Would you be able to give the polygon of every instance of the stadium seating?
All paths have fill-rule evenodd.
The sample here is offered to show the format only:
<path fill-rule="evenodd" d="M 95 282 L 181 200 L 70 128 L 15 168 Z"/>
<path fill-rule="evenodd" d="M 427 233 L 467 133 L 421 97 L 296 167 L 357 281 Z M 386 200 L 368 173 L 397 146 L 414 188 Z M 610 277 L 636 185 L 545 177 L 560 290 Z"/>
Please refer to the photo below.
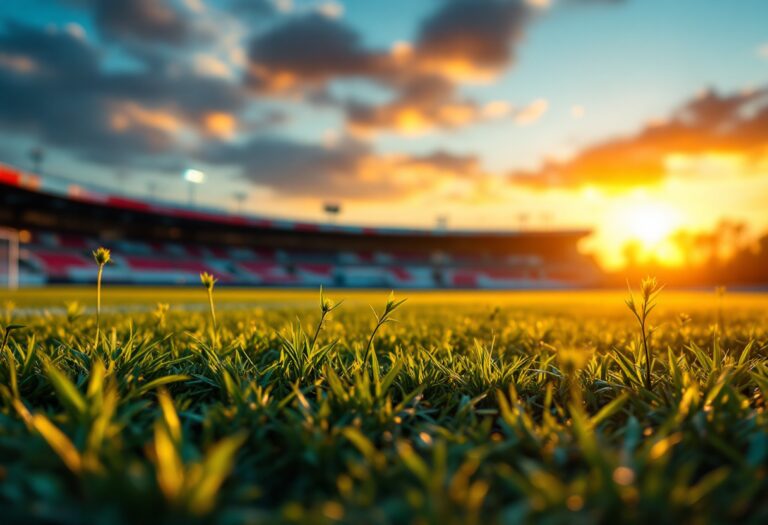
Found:
<path fill-rule="evenodd" d="M 42 272 L 54 279 L 65 279 L 80 271 L 87 272 L 93 269 L 93 265 L 89 262 L 88 258 L 81 254 L 70 253 L 62 251 L 53 251 L 42 248 L 31 252 L 33 255 L 33 261 L 37 262 Z"/>
<path fill-rule="evenodd" d="M 43 177 L 0 164 L 0 203 L 6 218 L 1 226 L 20 232 L 20 281 L 22 285 L 94 282 L 97 271 L 90 252 L 102 245 L 113 250 L 113 262 L 103 276 L 106 282 L 133 284 L 198 284 L 201 271 L 214 274 L 223 285 L 316 287 L 320 285 L 331 286 L 401 288 L 543 288 L 589 286 L 600 276 L 593 261 L 578 252 L 577 242 L 589 234 L 587 230 L 538 231 L 438 230 L 297 222 L 206 207 L 190 207 L 168 200 L 143 201 L 133 196 L 112 194 L 54 177 Z"/>
<path fill-rule="evenodd" d="M 63 282 L 78 283 L 92 282 L 97 274 L 90 252 L 101 244 L 113 249 L 113 262 L 104 275 L 104 281 L 131 284 L 197 284 L 202 271 L 216 276 L 221 284 L 268 286 L 338 286 L 398 288 L 482 288 L 495 289 L 563 286 L 582 278 L 578 265 L 563 263 L 547 263 L 535 257 L 512 257 L 493 262 L 482 256 L 437 254 L 433 256 L 406 252 L 280 250 L 124 239 L 112 241 L 100 241 L 90 237 L 44 231 L 31 232 L 22 252 L 22 271 L 26 282 L 49 283 Z"/>

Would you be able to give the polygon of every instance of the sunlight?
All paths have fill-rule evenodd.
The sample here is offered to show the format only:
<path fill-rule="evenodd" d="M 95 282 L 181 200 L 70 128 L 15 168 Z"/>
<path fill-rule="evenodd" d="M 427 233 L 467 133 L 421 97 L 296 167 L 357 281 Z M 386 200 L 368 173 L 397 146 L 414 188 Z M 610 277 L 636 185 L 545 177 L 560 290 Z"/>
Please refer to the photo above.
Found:
<path fill-rule="evenodd" d="M 670 234 L 674 231 L 679 222 L 678 213 L 670 207 L 659 203 L 643 203 L 635 205 L 628 210 L 626 220 L 627 226 L 633 238 L 642 242 L 646 248 L 650 248 L 662 241 Z"/>

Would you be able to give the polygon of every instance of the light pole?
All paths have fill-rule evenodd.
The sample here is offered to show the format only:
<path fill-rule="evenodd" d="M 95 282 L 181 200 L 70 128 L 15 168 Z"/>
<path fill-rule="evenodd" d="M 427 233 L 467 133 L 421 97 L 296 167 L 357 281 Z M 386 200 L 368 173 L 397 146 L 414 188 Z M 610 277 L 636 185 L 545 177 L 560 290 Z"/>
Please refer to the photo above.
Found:
<path fill-rule="evenodd" d="M 150 201 L 153 202 L 157 201 L 157 190 L 158 188 L 157 183 L 153 182 L 155 181 L 151 181 L 147 183 L 147 193 L 148 191 Z"/>
<path fill-rule="evenodd" d="M 38 175 L 42 175 L 42 164 L 44 160 L 45 156 L 45 152 L 42 148 L 38 146 L 31 149 L 29 153 L 29 157 L 32 163 L 32 168 L 34 173 Z"/>
<path fill-rule="evenodd" d="M 185 170 L 183 174 L 184 180 L 188 183 L 189 191 L 189 204 L 192 208 L 196 207 L 195 204 L 195 187 L 205 181 L 205 173 L 199 170 L 190 168 Z"/>
<path fill-rule="evenodd" d="M 248 193 L 238 191 L 233 194 L 233 196 L 237 204 L 236 211 L 238 214 L 242 214 L 243 210 L 244 204 L 248 197 Z"/>
<path fill-rule="evenodd" d="M 328 202 L 323 205 L 323 211 L 327 214 L 328 218 L 330 224 L 335 224 L 338 216 L 341 212 L 341 204 L 332 202 Z"/>

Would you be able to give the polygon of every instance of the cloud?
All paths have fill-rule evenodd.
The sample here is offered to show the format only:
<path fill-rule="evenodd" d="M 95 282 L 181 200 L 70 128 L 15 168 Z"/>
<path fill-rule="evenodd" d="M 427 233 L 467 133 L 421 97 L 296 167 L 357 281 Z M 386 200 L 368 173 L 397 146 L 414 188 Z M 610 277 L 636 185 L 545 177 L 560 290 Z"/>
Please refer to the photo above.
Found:
<path fill-rule="evenodd" d="M 537 170 L 513 173 L 510 178 L 514 183 L 545 187 L 573 187 L 586 185 L 621 186 L 655 183 L 666 177 L 666 168 L 670 161 L 681 156 L 712 153 L 721 154 L 736 154 L 757 160 L 768 152 L 768 88 L 722 96 L 715 91 L 707 91 L 688 101 L 665 121 L 649 124 L 632 136 L 609 139 L 586 148 L 566 162 L 549 162 Z"/>
<path fill-rule="evenodd" d="M 344 13 L 344 7 L 341 3 L 334 1 L 327 1 L 317 5 L 316 10 L 322 15 L 333 19 L 342 17 Z"/>
<path fill-rule="evenodd" d="M 344 105 L 348 131 L 353 135 L 359 137 L 367 137 L 386 131 L 394 132 L 408 136 L 420 135 L 438 129 L 447 130 L 459 128 L 468 124 L 501 119 L 511 117 L 514 122 L 521 126 L 534 124 L 545 114 L 549 106 L 548 101 L 544 99 L 537 99 L 525 106 L 516 108 L 506 101 L 497 100 L 482 104 L 468 98 L 461 98 L 452 84 L 439 77 L 418 77 L 414 83 L 401 91 L 396 99 L 384 104 L 367 104 L 357 101 L 347 101 Z"/>
<path fill-rule="evenodd" d="M 373 75 L 376 69 L 375 56 L 363 48 L 359 35 L 352 29 L 339 22 L 317 14 L 312 14 L 292 19 L 255 38 L 249 46 L 250 67 L 249 72 L 250 86 L 260 91 L 274 92 L 287 91 L 321 85 L 336 77 L 364 75 Z"/>
<path fill-rule="evenodd" d="M 251 22 L 257 21 L 262 21 L 269 18 L 277 13 L 278 9 L 276 4 L 268 0 L 229 0 L 223 5 L 227 8 L 237 17 L 246 19 Z"/>
<path fill-rule="evenodd" d="M 21 54 L 10 52 L 0 52 L 0 69 L 9 70 L 20 75 L 28 74 L 36 71 L 38 68 L 37 64 L 28 57 Z"/>
<path fill-rule="evenodd" d="M 205 153 L 204 161 L 239 166 L 244 179 L 256 184 L 266 186 L 277 192 L 298 197 L 331 198 L 350 198 L 380 200 L 399 198 L 430 191 L 459 179 L 481 179 L 483 175 L 476 157 L 456 155 L 441 151 L 421 156 L 393 154 L 385 155 L 375 153 L 367 144 L 348 139 L 331 148 L 277 137 L 261 137 L 242 144 L 216 144 Z"/>
<path fill-rule="evenodd" d="M 626 2 L 626 0 L 525 0 L 526 4 L 534 8 L 541 9 L 546 9 L 554 7 L 569 6 L 611 5 L 618 5 Z"/>
<path fill-rule="evenodd" d="M 583 118 L 586 114 L 586 108 L 579 104 L 573 104 L 570 109 L 570 114 L 572 118 L 577 120 Z"/>
<path fill-rule="evenodd" d="M 226 78 L 232 78 L 235 74 L 231 65 L 215 55 L 203 53 L 199 53 L 193 56 L 192 62 L 194 71 L 199 75 Z"/>
<path fill-rule="evenodd" d="M 103 36 L 120 40 L 127 39 L 139 42 L 160 42 L 173 45 L 181 45 L 191 36 L 192 30 L 189 18 L 183 9 L 175 3 L 155 0 L 68 0 L 72 3 L 91 10 L 96 25 Z"/>
<path fill-rule="evenodd" d="M 440 77 L 430 76 L 417 76 L 404 81 L 395 99 L 390 102 L 381 104 L 367 104 L 356 101 L 349 101 L 344 105 L 349 129 L 352 133 L 359 135 L 368 135 L 385 130 L 395 131 L 406 135 L 415 135 L 437 128 L 452 128 L 461 126 L 481 118 L 482 108 L 470 99 L 458 99 L 454 84 Z"/>
<path fill-rule="evenodd" d="M 274 5 L 276 10 L 282 13 L 289 13 L 293 11 L 295 7 L 293 0 L 273 0 Z"/>
<path fill-rule="evenodd" d="M 348 129 L 354 133 L 367 135 L 383 131 L 411 134 L 463 126 L 489 118 L 498 118 L 504 112 L 487 110 L 484 105 L 460 94 L 459 87 L 463 83 L 489 79 L 507 68 L 514 59 L 513 49 L 518 42 L 528 18 L 528 9 L 522 2 L 514 0 L 448 0 L 439 4 L 439 8 L 419 26 L 414 43 L 398 42 L 389 50 L 367 49 L 358 33 L 343 22 L 313 13 L 293 17 L 252 40 L 249 46 L 249 86 L 258 93 L 276 96 L 302 94 L 309 100 L 339 107 L 346 113 Z M 393 95 L 389 101 L 375 103 L 357 99 L 337 99 L 327 88 L 332 81 L 357 78 L 366 79 L 391 91 Z"/>
<path fill-rule="evenodd" d="M 329 187 L 344 194 L 401 194 L 480 171 L 475 158 L 452 156 L 381 155 L 357 140 L 384 132 L 415 134 L 461 127 L 493 119 L 510 118 L 522 124 L 535 122 L 548 108 L 544 99 L 519 108 L 502 99 L 485 103 L 461 92 L 463 85 L 496 76 L 512 65 L 532 11 L 522 0 L 442 0 L 416 28 L 411 40 L 388 48 L 369 47 L 358 32 L 341 18 L 341 2 L 323 1 L 299 4 L 266 0 L 60 0 L 88 11 L 96 30 L 86 36 L 81 26 L 55 30 L 9 22 L 0 27 L 0 129 L 43 143 L 46 147 L 66 149 L 80 159 L 106 166 L 153 165 L 174 166 L 199 153 L 239 167 L 287 193 L 292 179 L 318 191 Z M 309 104 L 321 104 L 341 112 L 345 121 L 331 147 L 286 141 L 262 136 L 289 118 L 275 98 L 299 95 Z M 372 99 L 343 97 L 338 82 L 361 79 L 385 90 L 385 98 Z M 315 170 L 322 175 L 316 185 L 302 177 Z M 232 161 L 213 153 L 219 150 L 233 155 Z M 272 165 L 278 177 L 261 173 Z M 253 152 L 242 151 L 238 144 L 251 144 Z"/>
<path fill-rule="evenodd" d="M 402 84 L 402 78 L 425 75 L 442 77 L 453 82 L 465 82 L 497 74 L 510 64 L 514 56 L 513 49 L 521 37 L 529 12 L 522 2 L 515 0 L 447 0 L 421 24 L 413 44 L 401 42 L 390 51 L 364 48 L 360 35 L 342 21 L 314 13 L 289 18 L 286 22 L 253 39 L 249 47 L 251 63 L 251 79 L 257 88 L 283 90 L 312 86 L 338 78 L 360 76 L 391 86 Z"/>
<path fill-rule="evenodd" d="M 0 128 L 35 138 L 50 147 L 64 148 L 87 160 L 108 165 L 151 162 L 150 158 L 161 153 L 172 157 L 181 153 L 183 135 L 191 133 L 202 135 L 210 134 L 210 114 L 238 114 L 247 100 L 242 86 L 224 80 L 166 68 L 159 64 L 140 71 L 108 72 L 104 70 L 102 54 L 93 44 L 66 31 L 50 30 L 9 22 L 0 33 L 0 54 L 14 59 L 0 62 Z M 158 164 L 167 164 L 167 159 L 157 158 Z"/>
<path fill-rule="evenodd" d="M 520 40 L 529 17 L 529 11 L 523 2 L 503 0 L 453 0 L 447 2 L 436 12 L 422 23 L 414 48 L 415 61 L 423 69 L 460 81 L 479 79 L 483 80 L 494 76 L 509 65 L 514 58 L 513 47 Z"/>
<path fill-rule="evenodd" d="M 213 60 L 219 61 L 217 74 L 222 75 L 225 67 L 231 70 L 245 62 L 242 41 L 245 37 L 247 28 L 255 28 L 275 14 L 274 8 L 268 0 L 219 0 L 215 2 L 205 2 L 201 0 L 57 0 L 69 3 L 84 10 L 84 14 L 92 19 L 102 51 L 118 50 L 143 64 L 152 67 L 174 63 L 178 67 L 189 67 L 204 68 L 212 72 Z M 201 55 L 208 63 L 201 66 Z M 233 75 L 236 71 L 230 71 L 227 75 Z"/>
<path fill-rule="evenodd" d="M 108 34 L 118 37 L 129 37 L 143 39 L 159 40 L 170 43 L 181 43 L 189 36 L 189 26 L 186 20 L 180 12 L 169 4 L 152 0 L 95 0 L 95 18 L 100 27 Z"/>
<path fill-rule="evenodd" d="M 514 119 L 517 124 L 523 126 L 532 124 L 538 121 L 547 111 L 549 107 L 549 103 L 546 99 L 540 98 L 535 100 L 526 106 L 516 111 L 514 115 Z"/>

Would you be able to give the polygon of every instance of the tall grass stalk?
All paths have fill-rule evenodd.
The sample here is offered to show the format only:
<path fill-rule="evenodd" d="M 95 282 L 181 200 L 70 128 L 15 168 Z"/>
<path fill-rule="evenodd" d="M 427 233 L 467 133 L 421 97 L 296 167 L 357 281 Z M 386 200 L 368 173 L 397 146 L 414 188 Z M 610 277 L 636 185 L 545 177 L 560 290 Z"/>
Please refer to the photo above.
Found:
<path fill-rule="evenodd" d="M 717 316 L 716 327 L 718 334 L 723 335 L 725 331 L 724 308 L 724 298 L 726 291 L 726 286 L 717 286 L 715 289 L 715 293 L 717 297 Z"/>
<path fill-rule="evenodd" d="M 652 381 L 652 362 L 650 353 L 649 342 L 651 331 L 648 326 L 647 322 L 650 314 L 656 305 L 656 299 L 663 288 L 657 281 L 655 277 L 647 277 L 641 281 L 641 297 L 642 301 L 639 306 L 635 301 L 630 285 L 627 282 L 629 293 L 629 297 L 625 302 L 637 320 L 640 328 L 642 342 L 645 359 L 645 388 L 651 391 L 653 386 Z"/>
<path fill-rule="evenodd" d="M 95 343 L 98 347 L 100 336 L 100 325 L 101 303 L 101 285 L 104 266 L 110 262 L 111 258 L 110 250 L 103 247 L 101 247 L 93 252 L 94 259 L 98 266 L 97 281 L 97 301 L 96 322 L 97 326 Z"/>
<path fill-rule="evenodd" d="M 200 274 L 200 281 L 206 289 L 208 296 L 210 313 L 212 321 L 212 326 L 214 342 L 217 342 L 218 338 L 217 334 L 218 332 L 218 328 L 213 297 L 213 289 L 217 279 L 212 275 L 206 272 Z"/>
<path fill-rule="evenodd" d="M 326 318 L 330 313 L 341 305 L 343 301 L 336 303 L 332 300 L 325 297 L 322 286 L 320 288 L 320 300 L 321 316 L 311 341 L 310 346 L 310 350 L 314 349 L 317 340 Z"/>
<path fill-rule="evenodd" d="M 380 317 L 375 311 L 373 312 L 376 319 L 377 323 L 370 335 L 364 353 L 364 363 L 367 363 L 370 357 L 370 354 L 373 348 L 373 342 L 376 335 L 380 328 L 389 322 L 392 322 L 391 314 L 408 299 L 404 299 L 399 301 L 395 301 L 394 291 L 392 291 L 389 296 L 383 313 Z"/>
<path fill-rule="evenodd" d="M 8 342 L 11 332 L 18 329 L 24 328 L 25 325 L 17 324 L 10 324 L 5 327 L 3 336 L 2 343 L 0 343 L 0 354 L 4 351 Z"/>

